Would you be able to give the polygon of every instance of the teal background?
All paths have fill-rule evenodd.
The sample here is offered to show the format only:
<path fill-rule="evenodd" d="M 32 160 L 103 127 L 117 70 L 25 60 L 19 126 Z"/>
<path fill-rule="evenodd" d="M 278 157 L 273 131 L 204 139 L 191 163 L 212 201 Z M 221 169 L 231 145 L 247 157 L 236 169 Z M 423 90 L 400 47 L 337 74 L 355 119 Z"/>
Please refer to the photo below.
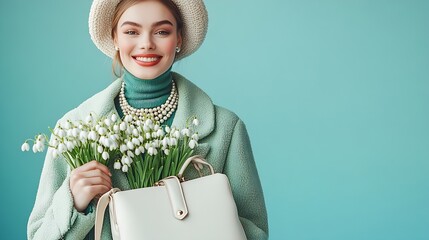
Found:
<path fill-rule="evenodd" d="M 214 102 L 236 112 L 247 125 L 264 191 L 269 217 L 270 239 L 321 239 L 325 240 L 384 239 L 429 239 L 429 13 L 429 1 L 410 0 L 325 0 L 281 0 L 251 1 L 207 0 L 206 4 L 210 15 L 209 30 L 206 41 L 198 52 L 175 65 L 174 69 L 189 78 L 209 94 Z M 2 239 L 25 239 L 27 220 L 33 205 L 44 158 L 43 154 L 21 153 L 20 146 L 25 139 L 52 126 L 63 114 L 112 82 L 111 61 L 95 48 L 88 34 L 87 19 L 91 1 L 12 1 L 0 0 L 0 72 L 1 140 L 0 149 L 2 153 L 0 181 L 2 191 L 0 199 L 1 213 L 0 235 Z"/>

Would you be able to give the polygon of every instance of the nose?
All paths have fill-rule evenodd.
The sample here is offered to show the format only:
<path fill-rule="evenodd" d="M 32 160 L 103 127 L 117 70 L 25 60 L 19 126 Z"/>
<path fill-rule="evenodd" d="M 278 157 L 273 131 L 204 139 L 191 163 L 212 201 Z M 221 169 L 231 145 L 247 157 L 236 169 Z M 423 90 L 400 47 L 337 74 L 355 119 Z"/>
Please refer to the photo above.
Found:
<path fill-rule="evenodd" d="M 155 49 L 155 45 L 153 40 L 151 34 L 142 34 L 141 37 L 139 45 L 140 50 L 141 49 L 149 50 L 153 50 Z"/>

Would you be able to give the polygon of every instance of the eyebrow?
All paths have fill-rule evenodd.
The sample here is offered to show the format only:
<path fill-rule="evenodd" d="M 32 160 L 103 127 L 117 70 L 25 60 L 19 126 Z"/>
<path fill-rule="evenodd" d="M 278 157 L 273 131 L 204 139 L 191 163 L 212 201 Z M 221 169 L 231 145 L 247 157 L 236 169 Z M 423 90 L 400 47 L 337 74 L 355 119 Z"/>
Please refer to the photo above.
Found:
<path fill-rule="evenodd" d="M 156 22 L 152 24 L 152 27 L 155 27 L 160 26 L 166 24 L 173 26 L 173 23 L 168 20 L 161 20 L 163 21 Z M 127 21 L 123 23 L 122 23 L 121 27 L 125 25 L 131 25 L 136 27 L 140 27 L 141 29 L 142 25 L 139 24 L 131 21 Z"/>

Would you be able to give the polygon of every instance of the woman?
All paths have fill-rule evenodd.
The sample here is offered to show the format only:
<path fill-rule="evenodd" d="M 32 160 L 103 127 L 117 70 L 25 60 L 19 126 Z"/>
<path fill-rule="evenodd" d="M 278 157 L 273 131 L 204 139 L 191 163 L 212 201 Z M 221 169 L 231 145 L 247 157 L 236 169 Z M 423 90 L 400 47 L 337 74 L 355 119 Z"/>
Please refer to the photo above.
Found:
<path fill-rule="evenodd" d="M 207 29 L 207 13 L 203 2 L 199 0 L 94 0 L 89 19 L 91 37 L 98 48 L 114 60 L 114 65 L 119 64 L 120 68 L 119 78 L 104 90 L 85 101 L 81 105 L 67 113 L 59 122 L 82 119 L 93 111 L 99 116 L 117 112 L 121 116 L 128 112 L 130 107 L 147 109 L 160 106 L 168 100 L 171 104 L 171 108 L 165 108 L 159 120 L 165 125 L 184 126 L 188 116 L 197 116 L 201 123 L 198 129 L 200 139 L 197 153 L 204 156 L 213 166 L 216 172 L 223 172 L 228 176 L 237 206 L 240 219 L 248 239 L 268 239 L 268 231 L 266 211 L 261 187 L 245 125 L 234 113 L 213 104 L 211 100 L 203 91 L 179 74 L 170 71 L 174 62 L 191 54 L 203 43 Z M 113 166 L 105 166 L 95 161 L 86 164 L 70 172 L 65 160 L 53 159 L 48 149 L 35 204 L 28 223 L 28 239 L 78 239 L 91 238 L 95 219 L 94 199 L 108 191 L 114 186 L 124 190 L 129 189 L 126 177 L 119 171 L 112 171 Z M 102 239 L 111 239 L 108 215 L 106 216 Z"/>

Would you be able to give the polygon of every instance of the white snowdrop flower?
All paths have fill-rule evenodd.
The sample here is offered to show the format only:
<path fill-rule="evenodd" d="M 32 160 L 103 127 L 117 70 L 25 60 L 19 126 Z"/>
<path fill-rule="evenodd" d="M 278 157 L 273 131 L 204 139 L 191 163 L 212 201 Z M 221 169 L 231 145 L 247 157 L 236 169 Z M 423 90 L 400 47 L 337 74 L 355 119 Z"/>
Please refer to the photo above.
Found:
<path fill-rule="evenodd" d="M 153 123 L 151 119 L 147 119 L 145 122 L 145 124 L 149 126 L 150 127 Z"/>
<path fill-rule="evenodd" d="M 183 130 L 182 128 L 181 134 L 185 136 L 190 137 L 190 130 L 188 128 L 184 128 Z"/>
<path fill-rule="evenodd" d="M 169 142 L 169 138 L 167 137 L 165 137 L 164 139 L 163 137 L 162 144 L 164 147 L 167 147 Z"/>
<path fill-rule="evenodd" d="M 118 125 L 116 123 L 113 127 L 113 131 L 116 133 L 118 133 L 120 129 Z"/>
<path fill-rule="evenodd" d="M 109 127 L 113 124 L 112 123 L 111 119 L 107 118 L 104 120 L 104 124 L 108 127 Z"/>
<path fill-rule="evenodd" d="M 82 140 L 86 140 L 88 137 L 88 132 L 84 131 L 81 131 L 79 135 L 79 138 L 82 142 Z"/>
<path fill-rule="evenodd" d="M 118 161 L 117 160 L 114 164 L 114 169 L 118 170 L 121 169 L 121 163 Z"/>
<path fill-rule="evenodd" d="M 124 172 L 128 172 L 128 166 L 127 165 L 123 165 L 122 168 L 123 173 Z"/>
<path fill-rule="evenodd" d="M 153 147 L 149 147 L 148 152 L 149 155 L 155 155 L 155 148 Z"/>
<path fill-rule="evenodd" d="M 86 124 L 87 124 L 91 123 L 93 119 L 92 114 L 91 114 L 87 116 L 85 120 Z"/>
<path fill-rule="evenodd" d="M 60 143 L 58 146 L 58 153 L 65 153 L 63 152 L 67 151 L 67 148 L 65 144 L 64 143 Z"/>
<path fill-rule="evenodd" d="M 73 137 L 77 137 L 79 134 L 79 129 L 77 128 L 73 128 L 72 131 L 72 135 Z"/>
<path fill-rule="evenodd" d="M 93 130 L 91 130 L 88 135 L 88 139 L 95 141 L 96 141 L 98 137 L 96 132 Z"/>
<path fill-rule="evenodd" d="M 197 142 L 193 139 L 189 142 L 189 146 L 192 150 L 193 149 L 197 146 Z"/>
<path fill-rule="evenodd" d="M 134 149 L 134 145 L 130 140 L 128 143 L 127 141 L 127 146 L 129 150 L 133 150 Z"/>
<path fill-rule="evenodd" d="M 138 130 L 134 128 L 132 132 L 133 135 L 137 137 L 139 136 L 139 134 Z"/>
<path fill-rule="evenodd" d="M 139 146 L 140 153 L 144 153 L 145 152 L 145 148 L 143 146 Z"/>
<path fill-rule="evenodd" d="M 195 117 L 193 121 L 192 122 L 192 123 L 194 126 L 198 126 L 199 124 L 199 120 L 196 118 Z"/>
<path fill-rule="evenodd" d="M 78 127 L 81 131 L 83 129 L 83 125 L 81 124 L 80 123 Z"/>
<path fill-rule="evenodd" d="M 60 127 L 56 127 L 55 129 L 54 127 L 54 135 L 58 135 L 60 129 L 58 128 Z"/>
<path fill-rule="evenodd" d="M 37 137 L 37 141 L 45 142 L 45 137 L 42 135 L 38 135 Z"/>
<path fill-rule="evenodd" d="M 102 154 L 102 158 L 105 160 L 106 160 L 110 157 L 109 156 L 108 152 L 103 152 Z"/>
<path fill-rule="evenodd" d="M 120 130 L 123 131 L 125 131 L 127 128 L 127 124 L 125 122 L 121 122 L 120 126 Z"/>
<path fill-rule="evenodd" d="M 101 136 L 99 140 L 99 143 L 107 147 L 108 147 L 108 143 L 107 142 L 106 143 L 107 139 L 105 136 Z"/>
<path fill-rule="evenodd" d="M 169 141 L 169 145 L 172 146 L 176 146 L 178 143 L 176 138 L 170 138 Z"/>
<path fill-rule="evenodd" d="M 112 135 L 111 136 L 110 135 L 108 139 L 109 143 L 110 147 L 112 145 L 117 145 L 116 142 L 117 136 L 116 135 Z"/>
<path fill-rule="evenodd" d="M 95 126 L 95 129 L 98 133 L 98 131 L 101 126 L 98 124 Z"/>
<path fill-rule="evenodd" d="M 116 122 L 118 118 L 116 114 L 114 113 L 113 113 L 110 118 L 112 122 Z"/>
<path fill-rule="evenodd" d="M 143 123 L 139 120 L 137 120 L 135 123 L 136 126 L 139 126 Z"/>
<path fill-rule="evenodd" d="M 131 163 L 131 159 L 127 156 L 126 155 L 123 159 L 123 164 L 130 165 Z"/>
<path fill-rule="evenodd" d="M 176 130 L 173 134 L 173 136 L 177 139 L 179 139 L 181 135 L 180 132 L 181 131 Z"/>
<path fill-rule="evenodd" d="M 197 133 L 194 133 L 191 138 L 195 140 L 196 141 L 200 140 L 199 139 L 199 137 Z"/>
<path fill-rule="evenodd" d="M 126 145 L 124 144 L 123 143 L 120 147 L 120 151 L 123 153 L 127 151 L 128 149 Z"/>
<path fill-rule="evenodd" d="M 66 133 L 65 132 L 65 131 L 61 129 L 59 130 L 57 135 L 61 138 L 64 138 Z"/>
<path fill-rule="evenodd" d="M 149 126 L 145 124 L 144 126 L 143 124 L 143 131 L 145 132 L 149 132 L 150 131 L 150 127 Z"/>
<path fill-rule="evenodd" d="M 153 146 L 157 148 L 160 146 L 161 142 L 161 141 L 157 139 L 153 141 Z"/>
<path fill-rule="evenodd" d="M 157 137 L 157 133 L 156 132 L 152 132 L 152 136 L 151 134 L 152 138 L 156 138 Z"/>
<path fill-rule="evenodd" d="M 105 135 L 107 133 L 107 129 L 103 127 L 101 127 L 98 129 L 98 133 L 101 135 Z"/>
<path fill-rule="evenodd" d="M 39 152 L 43 152 L 45 147 L 44 143 L 41 141 L 36 141 L 36 144 L 35 144 L 38 151 Z"/>
<path fill-rule="evenodd" d="M 135 155 L 134 154 L 132 151 L 128 150 L 127 152 L 127 156 L 131 158 L 134 158 Z"/>
<path fill-rule="evenodd" d="M 132 128 L 130 127 L 128 127 L 125 132 L 127 135 L 132 135 Z"/>
<path fill-rule="evenodd" d="M 72 151 L 74 147 L 72 142 L 68 141 L 65 142 L 65 143 L 68 151 Z"/>
<path fill-rule="evenodd" d="M 157 123 L 154 127 L 154 131 L 157 131 L 160 127 Z"/>
<path fill-rule="evenodd" d="M 140 150 L 141 149 L 137 148 L 135 150 L 135 155 L 137 156 L 141 154 Z"/>
<path fill-rule="evenodd" d="M 57 138 L 55 137 L 56 138 L 51 138 L 51 140 L 50 145 L 54 147 L 57 147 L 59 143 Z"/>
<path fill-rule="evenodd" d="M 164 153 L 165 155 L 169 155 L 169 149 L 164 149 Z"/>
<path fill-rule="evenodd" d="M 149 147 L 151 147 L 151 144 L 147 143 L 146 143 L 144 147 L 145 147 L 148 151 Z"/>
<path fill-rule="evenodd" d="M 126 115 L 124 119 L 126 123 L 127 122 L 128 123 L 132 121 L 133 117 L 130 115 Z"/>
<path fill-rule="evenodd" d="M 32 147 L 32 151 L 35 153 L 39 152 L 38 151 L 37 146 L 35 143 Z"/>
<path fill-rule="evenodd" d="M 113 144 L 114 140 L 113 142 L 110 138 L 106 138 L 104 142 L 105 142 L 105 146 L 108 147 L 109 147 Z"/>
<path fill-rule="evenodd" d="M 69 121 L 66 121 L 63 126 L 64 129 L 69 130 L 71 127 L 71 125 Z"/>
<path fill-rule="evenodd" d="M 140 145 L 140 141 L 136 138 L 133 138 L 132 141 L 133 144 L 136 145 Z"/>
<path fill-rule="evenodd" d="M 145 138 L 146 136 L 146 139 L 151 139 L 151 134 L 148 132 L 146 132 L 145 136 L 146 134 Z"/>
<path fill-rule="evenodd" d="M 164 135 L 164 130 L 163 132 L 162 128 L 161 128 L 157 130 L 157 136 L 159 137 L 163 137 Z"/>
<path fill-rule="evenodd" d="M 58 151 L 55 149 L 53 149 L 52 152 L 52 157 L 55 159 L 58 155 Z"/>
<path fill-rule="evenodd" d="M 171 130 L 169 126 L 166 126 L 165 128 L 165 132 L 168 133 L 170 133 L 170 129 Z"/>
<path fill-rule="evenodd" d="M 144 139 L 143 136 L 140 135 L 138 138 L 138 140 L 141 142 L 139 143 L 143 143 Z"/>
<path fill-rule="evenodd" d="M 117 134 L 113 134 L 113 136 L 112 134 L 110 138 L 115 141 L 120 139 L 119 135 Z"/>
<path fill-rule="evenodd" d="M 73 137 L 72 133 L 72 129 L 68 129 L 66 133 L 66 136 L 69 137 Z"/>
<path fill-rule="evenodd" d="M 24 151 L 29 151 L 30 149 L 30 145 L 26 142 L 22 144 L 21 149 L 24 153 Z"/>
<path fill-rule="evenodd" d="M 104 150 L 102 146 L 100 144 L 97 148 L 98 153 L 102 153 Z"/>

